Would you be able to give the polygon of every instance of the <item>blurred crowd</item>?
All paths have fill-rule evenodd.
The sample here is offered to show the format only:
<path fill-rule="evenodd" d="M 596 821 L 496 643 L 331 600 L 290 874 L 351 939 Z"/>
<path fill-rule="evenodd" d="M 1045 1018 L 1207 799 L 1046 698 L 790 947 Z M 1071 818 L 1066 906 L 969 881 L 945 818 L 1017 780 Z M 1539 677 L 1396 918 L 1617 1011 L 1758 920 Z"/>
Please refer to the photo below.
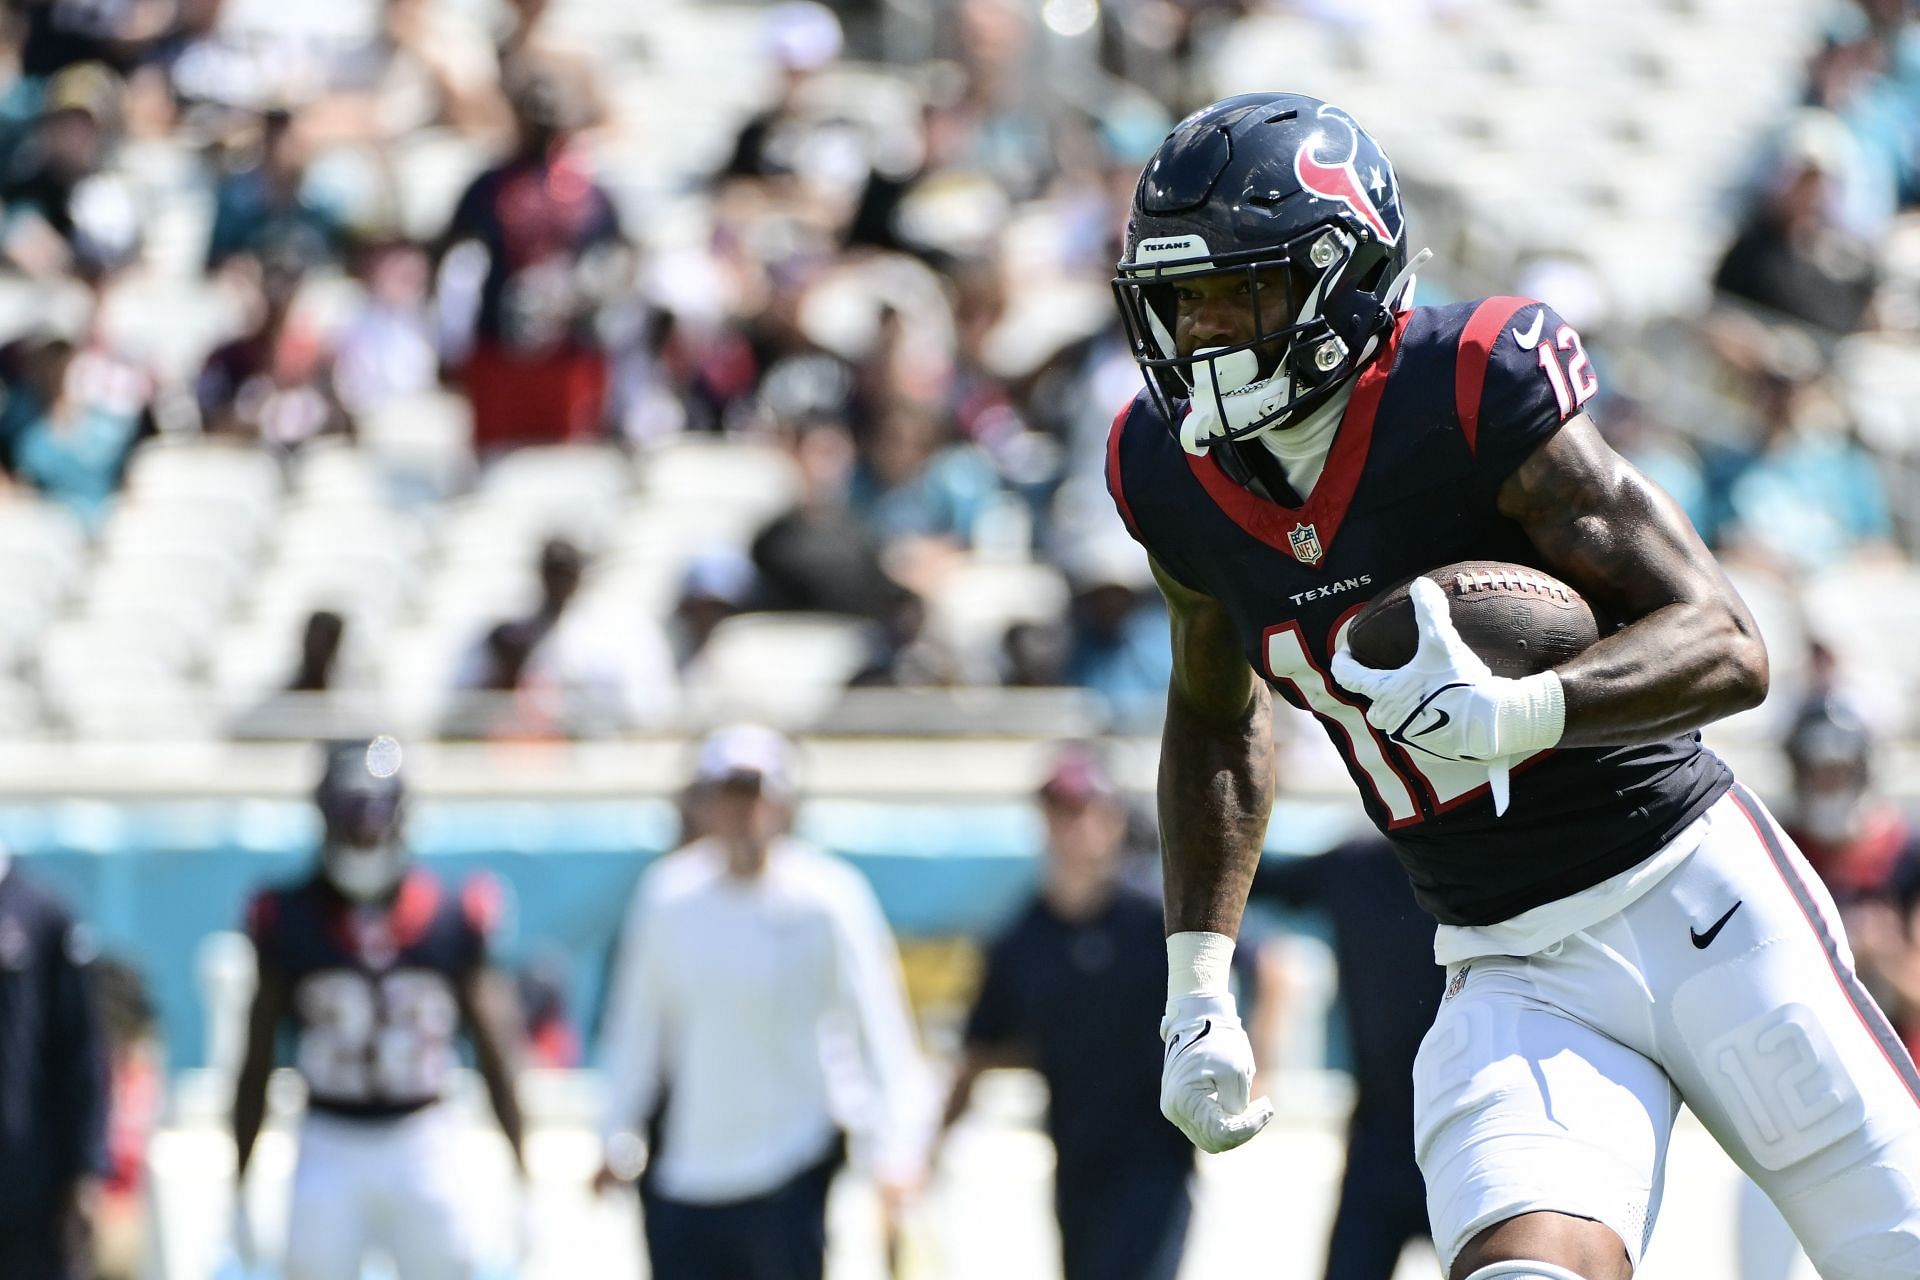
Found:
<path fill-rule="evenodd" d="M 510 453 L 542 445 L 609 444 L 640 457 L 685 438 L 734 441 L 787 457 L 787 510 L 688 552 L 666 607 L 615 658 L 577 615 L 602 547 L 575 531 L 534 531 L 542 597 L 532 612 L 480 622 L 440 679 L 468 690 L 584 687 L 612 712 L 511 702 L 445 716 L 451 735 L 553 735 L 662 722 L 664 698 L 721 622 L 742 611 L 826 612 L 865 624 L 845 679 L 862 686 L 1082 686 L 1123 726 L 1152 726 L 1167 673 L 1165 623 L 1141 557 L 1113 519 L 1102 476 L 1107 429 L 1139 383 L 1107 290 L 1138 165 L 1175 117 L 1212 95 L 1208 57 L 1265 15 L 1353 29 L 1358 15 L 1311 4 L 1139 3 L 1103 6 L 972 0 L 937 8 L 908 44 L 874 7 L 795 0 L 754 10 L 739 53 L 762 87 L 671 180 L 643 166 L 688 107 L 655 128 L 617 92 L 586 6 L 517 0 L 491 11 L 432 0 L 385 0 L 367 25 L 266 22 L 233 0 L 57 1 L 14 5 L 0 47 L 0 258 L 33 300 L 0 322 L 0 465 L 11 488 L 59 503 L 95 534 L 108 529 L 129 461 L 156 439 L 231 443 L 294 467 L 305 452 L 365 440 L 372 424 L 437 395 L 467 402 L 459 466 L 433 474 L 388 472 L 385 496 L 429 532 Z M 1651 326 L 1624 323 L 1578 250 L 1534 259 L 1522 281 L 1586 328 L 1607 395 L 1594 414 L 1733 562 L 1800 615 L 1796 577 L 1861 557 L 1904 569 L 1912 535 L 1904 424 L 1884 409 L 1920 318 L 1920 231 L 1920 37 L 1902 0 L 1841 1 L 1814 39 L 1802 97 L 1755 154 L 1705 313 Z M 1033 561 L 1056 571 L 1061 590 L 979 635 L 928 620 L 968 564 Z M 351 617 L 310 617 L 294 691 L 329 687 Z M 1501 18 L 1498 4 L 1447 3 L 1417 16 L 1463 35 Z M 1441 258 L 1424 298 L 1509 289 Z"/>

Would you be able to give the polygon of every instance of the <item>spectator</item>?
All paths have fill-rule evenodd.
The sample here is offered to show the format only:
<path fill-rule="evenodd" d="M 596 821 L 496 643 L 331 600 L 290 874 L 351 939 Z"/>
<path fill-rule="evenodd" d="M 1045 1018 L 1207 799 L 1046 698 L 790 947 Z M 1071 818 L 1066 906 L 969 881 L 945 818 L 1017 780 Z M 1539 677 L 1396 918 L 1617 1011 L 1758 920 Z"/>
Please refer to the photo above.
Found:
<path fill-rule="evenodd" d="M 1851 423 L 1837 387 L 1826 377 L 1792 380 L 1770 375 L 1763 402 L 1766 437 L 1761 451 L 1734 480 L 1727 495 L 1731 527 L 1722 531 L 1723 541 L 1808 573 L 1849 554 L 1891 543 L 1893 529 L 1886 492 L 1874 458 L 1852 439 Z"/>
<path fill-rule="evenodd" d="M 106 1131 L 109 1106 L 107 1049 L 94 989 L 92 942 L 59 901 L 28 877 L 0 849 L 0 1254 L 8 1280 L 81 1280 L 93 1276 L 91 1238 L 103 1179 L 109 1172 Z"/>
<path fill-rule="evenodd" d="M 0 413 L 0 459 L 9 473 L 69 508 L 90 528 L 104 525 L 134 445 L 149 424 L 145 414 L 145 378 L 94 352 L 79 352 L 66 338 L 42 337 L 27 340 L 13 351 L 15 359 L 4 411 Z"/>
<path fill-rule="evenodd" d="M 964 550 L 971 542 L 974 525 L 998 484 L 991 466 L 975 447 L 945 443 L 940 418 L 926 406 L 896 400 L 879 415 L 869 436 L 862 442 L 849 490 L 850 508 L 892 554 L 930 555 L 934 549 Z"/>
<path fill-rule="evenodd" d="M 350 424 L 335 389 L 331 345 L 297 306 L 307 263 L 296 248 L 280 243 L 258 259 L 249 255 L 236 263 L 233 274 L 249 286 L 249 324 L 246 331 L 213 350 L 202 367 L 195 388 L 204 432 L 256 441 L 278 453 L 290 453 L 316 437 L 349 433 Z"/>
<path fill-rule="evenodd" d="M 287 686 L 289 692 L 303 693 L 326 692 L 333 687 L 335 665 L 340 653 L 345 632 L 345 620 L 340 614 L 329 610 L 315 610 L 308 618 L 303 630 L 300 662 Z"/>
<path fill-rule="evenodd" d="M 166 1094 L 165 1062 L 152 999 L 139 973 L 125 962 L 103 957 L 95 964 L 96 984 L 110 1071 L 110 1099 L 107 1147 L 109 1170 L 103 1188 L 96 1227 L 96 1265 L 103 1280 L 135 1280 L 146 1252 L 144 1219 L 147 1193 L 144 1176 L 149 1142 L 164 1109 Z"/>
<path fill-rule="evenodd" d="M 879 541 L 848 507 L 848 487 L 855 455 L 850 434 L 837 422 L 817 421 L 803 426 L 794 447 L 802 484 L 797 506 L 776 518 L 756 535 L 750 552 L 760 575 L 765 605 L 771 609 L 824 611 L 850 614 L 884 622 L 890 620 L 909 594 L 882 566 Z"/>
<path fill-rule="evenodd" d="M 1009 626 L 1003 638 L 1001 659 L 1002 683 L 1008 687 L 1026 688 L 1059 686 L 1066 683 L 1067 635 L 1064 627 L 1049 623 L 1017 622 Z"/>
<path fill-rule="evenodd" d="M 521 969 L 517 979 L 518 1002 L 523 1015 L 530 1066 L 546 1069 L 574 1069 L 580 1066 L 581 1053 L 579 1036 L 569 1015 L 564 961 L 562 957 L 546 954 L 537 957 Z"/>
<path fill-rule="evenodd" d="M 890 1204 L 919 1180 L 927 1124 L 924 1082 L 894 943 L 870 889 L 854 869 L 786 835 L 795 795 L 791 747 L 769 730 L 736 726 L 707 737 L 698 751 L 695 782 L 713 787 L 702 810 L 709 833 L 645 871 L 628 914 L 606 1012 L 604 1164 L 594 1182 L 600 1190 L 645 1174 L 647 1250 L 654 1280 L 819 1280 L 825 1259 L 827 1194 L 849 1134 L 857 1138 Z M 659 1108 L 657 1146 L 649 1150 L 641 1137 Z M 848 1114 L 853 1096 L 872 1101 L 867 1115 Z"/>
<path fill-rule="evenodd" d="M 1420 909 L 1390 844 L 1367 838 L 1310 858 L 1264 858 L 1254 874 L 1253 899 L 1290 908 L 1323 912 L 1330 926 L 1350 1044 L 1355 1092 L 1347 1130 L 1347 1161 L 1324 1269 L 1325 1280 L 1391 1280 L 1406 1242 L 1429 1237 L 1425 1186 L 1414 1158 L 1413 1068 L 1415 1056 L 1441 1002 L 1442 972 L 1433 961 L 1434 921 Z M 1271 1028 L 1284 1017 L 1285 989 L 1264 983 L 1255 1022 Z"/>
<path fill-rule="evenodd" d="M 114 74 L 98 63 L 81 63 L 64 69 L 47 84 L 37 124 L 22 144 L 8 157 L 0 183 L 0 198 L 6 205 L 4 244 L 7 259 L 30 276 L 47 277 L 70 271 L 92 280 L 129 259 L 137 239 L 137 220 L 128 191 L 103 171 L 119 125 L 121 84 Z"/>
<path fill-rule="evenodd" d="M 207 267 L 216 270 L 243 253 L 263 258 L 277 255 L 306 267 L 338 261 L 344 248 L 346 229 L 341 215 L 307 184 L 307 168 L 313 144 L 298 115 L 285 107 L 273 107 L 259 115 L 252 145 L 235 157 L 240 162 L 221 177 L 216 187 L 214 219 L 209 239 Z"/>
<path fill-rule="evenodd" d="M 1171 676 L 1171 643 L 1166 614 L 1152 589 L 1145 558 L 1136 544 L 1114 535 L 1093 535 L 1065 557 L 1072 590 L 1067 676 L 1070 683 L 1102 695 L 1119 724 L 1132 726 L 1155 722 L 1164 700 L 1165 680 Z"/>
<path fill-rule="evenodd" d="M 487 693 L 518 693 L 503 718 L 497 699 L 473 698 L 457 709 L 447 732 L 454 736 L 513 737 L 593 734 L 659 720 L 668 708 L 675 684 L 671 651 L 657 624 L 614 602 L 581 600 L 580 587 L 587 567 L 583 551 L 563 537 L 546 540 L 539 557 L 540 600 L 530 615 L 496 624 L 463 662 L 455 678 L 456 687 Z"/>
<path fill-rule="evenodd" d="M 1876 283 L 1872 247 L 1835 221 L 1832 211 L 1835 200 L 1834 176 L 1842 165 L 1819 130 L 1809 129 L 1793 136 L 1769 186 L 1726 251 L 1714 275 L 1713 284 L 1722 293 L 1827 331 L 1847 334 L 1866 325 Z"/>
<path fill-rule="evenodd" d="M 479 241 L 487 255 L 487 271 L 481 284 L 472 349 L 462 374 L 474 414 L 474 445 L 484 456 L 518 445 L 598 438 L 603 433 L 609 364 L 593 324 L 603 290 L 615 288 L 620 229 L 611 197 L 594 180 L 575 138 L 589 111 L 580 87 L 544 70 L 528 70 L 509 87 L 516 128 L 516 149 L 505 161 L 478 176 L 461 197 L 441 242 L 441 252 L 461 241 Z"/>
<path fill-rule="evenodd" d="M 357 312 L 347 323 L 337 342 L 334 374 L 339 400 L 349 412 L 360 416 L 392 400 L 432 390 L 438 383 L 438 356 L 429 304 L 430 266 L 426 252 L 418 245 L 400 241 L 371 246 L 357 256 L 356 265 L 367 296 Z"/>
<path fill-rule="evenodd" d="M 839 57 L 844 37 L 838 19 L 830 9 L 814 0 L 788 0 L 768 10 L 762 34 L 762 45 L 778 68 L 780 78 L 775 102 L 752 115 L 737 133 L 730 155 L 718 172 L 718 179 L 746 178 L 759 179 L 794 174 L 802 164 L 798 153 L 805 144 L 802 95 L 817 73 Z"/>
<path fill-rule="evenodd" d="M 751 561 L 733 547 L 718 546 L 703 550 L 690 562 L 682 578 L 680 594 L 674 608 L 669 635 L 676 667 L 684 671 L 700 654 L 718 626 L 747 607 L 755 587 L 755 572 Z"/>
<path fill-rule="evenodd" d="M 1788 832 L 1836 901 L 1862 977 L 1910 1050 L 1920 1049 L 1920 914 L 1920 838 L 1897 805 L 1874 792 L 1872 782 L 1873 740 L 1862 719 L 1845 704 L 1830 695 L 1814 697 L 1798 714 L 1784 743 L 1793 785 Z"/>
<path fill-rule="evenodd" d="M 1193 1148 L 1159 1113 L 1161 1049 L 1153 1033 L 1166 994 L 1161 904 L 1119 884 L 1120 862 L 1127 829 L 1126 806 L 1100 762 L 1078 747 L 1057 758 L 1039 795 L 1048 837 L 1041 890 L 989 946 L 981 986 L 966 1024 L 962 1056 L 944 1114 L 949 1127 L 965 1112 L 980 1074 L 998 1066 L 1034 1067 L 1048 1086 L 1047 1129 L 1056 1151 L 1055 1198 L 1065 1280 L 1172 1280 L 1178 1269 L 1190 1221 Z"/>

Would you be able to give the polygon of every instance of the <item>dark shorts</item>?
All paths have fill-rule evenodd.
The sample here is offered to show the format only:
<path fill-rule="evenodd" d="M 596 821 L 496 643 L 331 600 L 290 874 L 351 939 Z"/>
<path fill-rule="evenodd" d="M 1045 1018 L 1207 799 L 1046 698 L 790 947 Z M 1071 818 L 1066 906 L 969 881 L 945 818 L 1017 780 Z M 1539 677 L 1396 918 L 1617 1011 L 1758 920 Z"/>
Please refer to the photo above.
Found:
<path fill-rule="evenodd" d="M 653 1280 L 822 1280 L 826 1243 L 826 1203 L 833 1178 L 844 1161 L 844 1147 L 838 1143 L 822 1160 L 763 1196 L 717 1204 L 692 1204 L 671 1200 L 643 1188 L 642 1197 L 646 1243 Z"/>
<path fill-rule="evenodd" d="M 66 1234 L 53 1224 L 0 1225 L 0 1276 L 8 1280 L 80 1280 L 82 1272 Z"/>

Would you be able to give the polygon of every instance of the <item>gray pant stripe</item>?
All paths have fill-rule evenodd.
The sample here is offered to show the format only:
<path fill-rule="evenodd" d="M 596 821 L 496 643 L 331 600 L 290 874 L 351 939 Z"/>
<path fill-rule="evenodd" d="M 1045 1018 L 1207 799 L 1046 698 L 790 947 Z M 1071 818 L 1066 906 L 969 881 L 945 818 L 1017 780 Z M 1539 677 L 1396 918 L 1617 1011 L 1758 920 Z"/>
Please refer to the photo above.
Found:
<path fill-rule="evenodd" d="M 1731 792 L 1736 804 L 1752 824 L 1801 911 L 1817 935 L 1831 969 L 1864 1027 L 1868 1030 L 1916 1103 L 1920 1103 L 1920 1074 L 1906 1048 L 1875 1001 L 1868 994 L 1849 965 L 1843 961 L 1839 947 L 1822 914 L 1782 844 L 1762 806 L 1743 785 L 1735 784 Z"/>

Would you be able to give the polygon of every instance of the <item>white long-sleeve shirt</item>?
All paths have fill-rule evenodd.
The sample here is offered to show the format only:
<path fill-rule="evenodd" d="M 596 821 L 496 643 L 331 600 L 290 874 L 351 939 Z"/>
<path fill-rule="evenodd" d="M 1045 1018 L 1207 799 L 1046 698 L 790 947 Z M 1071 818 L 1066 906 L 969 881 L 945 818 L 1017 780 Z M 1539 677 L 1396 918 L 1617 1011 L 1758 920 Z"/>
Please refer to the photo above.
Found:
<path fill-rule="evenodd" d="M 719 843 L 702 839 L 662 859 L 644 873 L 629 910 L 607 1004 L 603 1139 L 636 1133 L 665 1088 L 669 1099 L 653 1171 L 661 1195 L 689 1203 L 717 1203 L 769 1193 L 822 1157 L 837 1130 L 847 1131 L 881 1176 L 907 1175 L 922 1157 L 932 1124 L 931 1089 L 911 1026 L 895 943 L 868 884 L 852 866 L 791 839 L 776 840 L 763 873 L 750 879 L 731 875 Z"/>

